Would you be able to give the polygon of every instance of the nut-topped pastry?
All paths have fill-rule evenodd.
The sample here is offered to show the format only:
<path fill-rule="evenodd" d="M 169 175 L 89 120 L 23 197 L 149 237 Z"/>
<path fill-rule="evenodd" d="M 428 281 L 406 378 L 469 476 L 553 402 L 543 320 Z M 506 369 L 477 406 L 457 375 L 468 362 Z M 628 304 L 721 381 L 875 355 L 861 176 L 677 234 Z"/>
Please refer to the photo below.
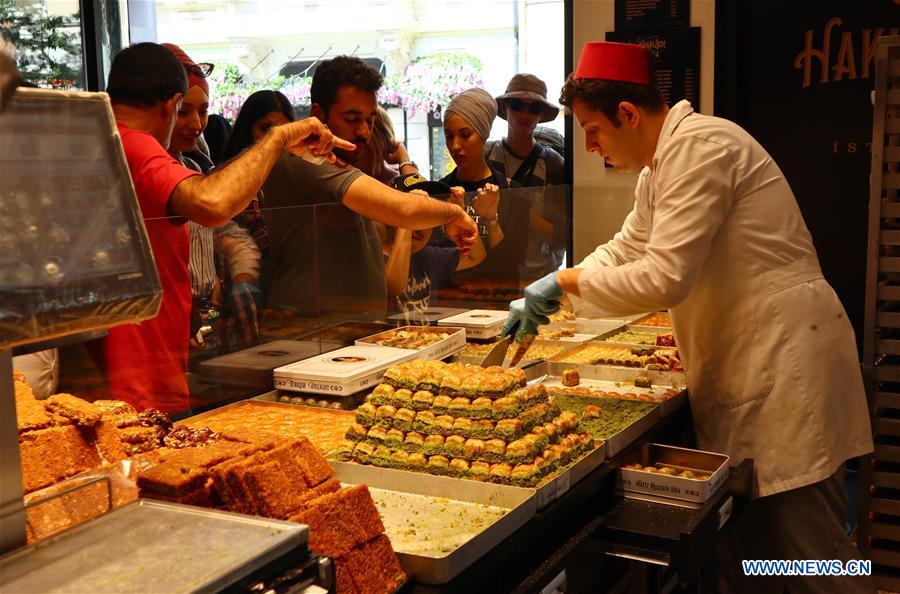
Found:
<path fill-rule="evenodd" d="M 450 474 L 457 477 L 464 478 L 468 477 L 470 466 L 469 462 L 467 460 L 460 458 L 454 458 L 450 463 L 449 468 Z"/>
<path fill-rule="evenodd" d="M 533 446 L 524 439 L 519 439 L 510 442 L 507 446 L 505 460 L 510 463 L 519 463 L 528 460 L 531 456 L 532 458 Z"/>
<path fill-rule="evenodd" d="M 505 419 L 498 421 L 495 427 L 495 431 L 497 435 L 511 441 L 522 436 L 524 423 L 521 419 L 516 418 L 514 419 Z"/>
<path fill-rule="evenodd" d="M 449 459 L 442 455 L 433 455 L 428 458 L 428 470 L 434 474 L 445 475 L 449 474 Z"/>
<path fill-rule="evenodd" d="M 426 437 L 422 449 L 424 454 L 429 455 L 443 454 L 444 450 L 444 446 L 445 440 L 444 436 L 437 434 L 433 434 Z"/>
<path fill-rule="evenodd" d="M 423 453 L 419 452 L 412 452 L 407 459 L 407 467 L 412 470 L 419 470 L 424 469 L 427 465 L 427 458 Z"/>
<path fill-rule="evenodd" d="M 470 412 L 471 419 L 490 419 L 492 416 L 493 401 L 489 398 L 481 396 L 471 401 Z"/>
<path fill-rule="evenodd" d="M 501 462 L 505 459 L 506 451 L 506 442 L 501 439 L 495 439 L 497 438 L 485 441 L 484 459 L 493 462 Z"/>
<path fill-rule="evenodd" d="M 459 397 L 452 399 L 448 406 L 448 413 L 457 417 L 471 417 L 471 400 L 468 398 L 462 397 Z"/>
<path fill-rule="evenodd" d="M 453 434 L 455 418 L 449 415 L 443 414 L 445 415 L 438 415 L 435 419 L 435 431 L 441 433 L 444 435 L 449 435 Z"/>
<path fill-rule="evenodd" d="M 392 428 L 387 431 L 384 441 L 385 445 L 393 449 L 402 448 L 406 434 L 401 430 L 396 428 Z"/>
<path fill-rule="evenodd" d="M 375 425 L 368 430 L 367 437 L 369 440 L 374 441 L 380 443 L 384 442 L 387 437 L 388 429 L 385 425 Z"/>
<path fill-rule="evenodd" d="M 365 427 L 371 427 L 375 422 L 377 407 L 371 403 L 364 403 L 358 407 L 356 413 L 356 422 Z"/>
<path fill-rule="evenodd" d="M 403 388 L 395 391 L 392 398 L 392 404 L 398 408 L 412 408 L 412 403 L 413 393 L 408 389 Z"/>
<path fill-rule="evenodd" d="M 371 463 L 378 466 L 387 467 L 391 464 L 391 461 L 393 452 L 385 446 L 377 446 L 371 456 Z"/>
<path fill-rule="evenodd" d="M 511 464 L 505 463 L 496 463 L 491 466 L 490 473 L 490 478 L 493 482 L 497 482 L 501 484 L 509 484 L 512 468 Z"/>
<path fill-rule="evenodd" d="M 412 404 L 412 408 L 418 411 L 425 410 L 431 410 L 434 402 L 435 397 L 433 393 L 427 390 L 419 390 L 413 395 Z"/>
<path fill-rule="evenodd" d="M 357 444 L 353 453 L 354 459 L 361 464 L 371 464 L 371 455 L 375 452 L 376 447 L 373 443 L 366 441 Z"/>
<path fill-rule="evenodd" d="M 368 429 L 360 424 L 353 422 L 348 428 L 345 434 L 345 438 L 352 441 L 361 441 L 365 439 L 368 433 Z"/>
<path fill-rule="evenodd" d="M 413 424 L 416 418 L 417 413 L 413 410 L 408 408 L 399 408 L 393 416 L 394 421 L 393 422 L 395 427 L 407 431 L 413 429 Z"/>
<path fill-rule="evenodd" d="M 409 459 L 410 454 L 402 450 L 393 451 L 389 465 L 392 468 L 403 470 L 407 467 L 408 457 Z"/>
<path fill-rule="evenodd" d="M 395 392 L 395 388 L 387 383 L 381 383 L 372 392 L 368 400 L 377 406 L 385 404 L 389 404 L 392 402 Z"/>
<path fill-rule="evenodd" d="M 405 436 L 403 446 L 406 451 L 411 452 L 421 452 L 425 439 L 425 435 L 415 431 L 410 431 Z"/>
<path fill-rule="evenodd" d="M 432 411 L 426 410 L 417 413 L 413 425 L 413 429 L 425 434 L 431 434 L 435 429 L 435 420 L 436 416 Z"/>
<path fill-rule="evenodd" d="M 375 422 L 378 424 L 391 425 L 393 418 L 397 411 L 396 407 L 389 405 L 381 405 L 376 409 L 375 416 Z"/>
<path fill-rule="evenodd" d="M 463 448 L 463 456 L 470 460 L 477 460 L 482 456 L 485 450 L 485 444 L 482 439 L 474 438 L 470 438 L 465 441 Z"/>
<path fill-rule="evenodd" d="M 492 410 L 492 418 L 497 420 L 511 418 L 515 417 L 519 413 L 520 409 L 519 402 L 515 399 L 511 397 L 502 397 L 493 401 Z"/>
<path fill-rule="evenodd" d="M 475 461 L 471 463 L 469 471 L 470 473 L 470 477 L 474 480 L 487 481 L 490 477 L 490 464 L 484 461 Z"/>
<path fill-rule="evenodd" d="M 481 439 L 491 439 L 494 435 L 495 423 L 489 419 L 481 419 L 473 421 L 469 436 Z"/>
<path fill-rule="evenodd" d="M 452 435 L 445 438 L 444 449 L 447 456 L 458 457 L 463 455 L 465 440 L 465 438 L 459 435 Z"/>
<path fill-rule="evenodd" d="M 449 407 L 453 400 L 450 396 L 444 395 L 440 395 L 435 397 L 431 409 L 436 415 L 443 415 L 449 413 Z"/>

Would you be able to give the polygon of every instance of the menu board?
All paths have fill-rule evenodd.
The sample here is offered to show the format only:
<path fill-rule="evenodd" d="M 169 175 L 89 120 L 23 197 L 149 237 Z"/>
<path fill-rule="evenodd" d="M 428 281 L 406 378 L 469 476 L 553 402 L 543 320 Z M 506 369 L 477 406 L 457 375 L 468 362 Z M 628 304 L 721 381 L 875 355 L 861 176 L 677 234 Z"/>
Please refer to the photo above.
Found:
<path fill-rule="evenodd" d="M 671 105 L 683 99 L 689 100 L 695 109 L 699 109 L 700 101 L 700 27 L 665 29 L 647 28 L 610 32 L 606 32 L 606 41 L 640 44 L 648 48 L 653 55 L 656 71 L 656 82 L 667 103 Z"/>
<path fill-rule="evenodd" d="M 627 27 L 641 27 L 651 25 L 671 25 L 686 26 L 690 24 L 690 0 L 615 0 L 615 26 L 616 30 Z"/>

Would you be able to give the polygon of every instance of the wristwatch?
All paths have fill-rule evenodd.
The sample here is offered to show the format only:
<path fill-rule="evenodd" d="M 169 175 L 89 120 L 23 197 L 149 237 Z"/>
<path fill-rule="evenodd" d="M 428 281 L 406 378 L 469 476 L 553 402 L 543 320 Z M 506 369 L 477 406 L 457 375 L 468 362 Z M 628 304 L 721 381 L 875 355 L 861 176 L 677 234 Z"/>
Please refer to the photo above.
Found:
<path fill-rule="evenodd" d="M 497 226 L 499 222 L 499 213 L 497 213 L 497 215 L 492 219 L 487 219 L 486 217 L 482 217 L 482 219 L 486 222 L 488 226 Z"/>
<path fill-rule="evenodd" d="M 418 167 L 416 163 L 410 160 L 402 162 L 398 165 L 398 170 L 402 170 L 402 167 L 407 165 L 412 166 L 418 169 Z"/>

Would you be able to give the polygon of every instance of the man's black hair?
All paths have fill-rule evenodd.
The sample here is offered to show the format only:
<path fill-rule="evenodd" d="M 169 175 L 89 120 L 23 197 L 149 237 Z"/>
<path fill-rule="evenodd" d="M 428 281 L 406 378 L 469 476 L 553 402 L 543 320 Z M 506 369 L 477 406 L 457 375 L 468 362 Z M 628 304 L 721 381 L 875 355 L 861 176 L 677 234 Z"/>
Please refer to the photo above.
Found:
<path fill-rule="evenodd" d="M 331 107 L 335 103 L 339 89 L 345 86 L 351 86 L 369 92 L 375 93 L 382 85 L 384 79 L 378 71 L 358 58 L 349 56 L 339 56 L 319 64 L 313 76 L 310 91 L 310 99 L 312 103 L 318 104 L 327 115 Z"/>
<path fill-rule="evenodd" d="M 161 45 L 150 42 L 141 42 L 123 49 L 115 56 L 109 73 L 106 91 L 110 95 L 111 102 L 142 107 L 149 107 L 169 99 L 177 93 L 185 94 L 187 87 L 187 78 L 184 67 L 172 51 Z"/>
<path fill-rule="evenodd" d="M 665 99 L 654 83 L 654 73 L 651 66 L 651 84 L 647 85 L 625 82 L 594 79 L 575 79 L 574 75 L 570 75 L 563 86 L 559 100 L 561 104 L 571 109 L 576 100 L 584 102 L 589 108 L 595 111 L 601 111 L 616 128 L 622 124 L 618 114 L 618 105 L 625 100 L 652 113 L 659 113 L 665 106 Z"/>

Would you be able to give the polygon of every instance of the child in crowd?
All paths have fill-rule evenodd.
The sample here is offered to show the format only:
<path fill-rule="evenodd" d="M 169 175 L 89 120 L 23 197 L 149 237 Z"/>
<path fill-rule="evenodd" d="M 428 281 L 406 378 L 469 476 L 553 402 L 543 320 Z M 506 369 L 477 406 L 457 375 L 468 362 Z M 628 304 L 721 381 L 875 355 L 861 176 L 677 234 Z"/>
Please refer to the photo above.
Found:
<path fill-rule="evenodd" d="M 479 237 L 467 255 L 462 255 L 456 247 L 428 245 L 433 230 L 411 231 L 403 228 L 387 227 L 382 247 L 386 258 L 385 272 L 389 297 L 401 312 L 423 311 L 428 308 L 433 292 L 448 285 L 455 272 L 472 268 L 483 262 L 486 256 L 484 244 Z M 451 188 L 440 182 L 430 182 L 417 175 L 411 175 L 399 179 L 395 185 L 400 189 L 407 189 L 411 194 L 425 197 L 451 194 Z M 461 200 L 463 189 L 456 188 L 457 200 Z"/>

